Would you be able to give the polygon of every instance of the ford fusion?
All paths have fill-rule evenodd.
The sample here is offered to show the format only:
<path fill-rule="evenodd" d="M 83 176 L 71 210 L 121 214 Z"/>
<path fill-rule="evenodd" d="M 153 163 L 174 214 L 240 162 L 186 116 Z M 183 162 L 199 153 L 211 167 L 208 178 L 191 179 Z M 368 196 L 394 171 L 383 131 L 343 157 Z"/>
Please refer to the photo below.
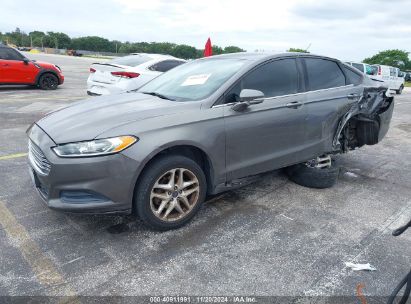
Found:
<path fill-rule="evenodd" d="M 66 108 L 53 112 L 31 126 L 28 131 L 30 173 L 40 195 L 50 208 L 73 213 L 134 213 L 151 228 L 161 230 L 178 228 L 187 223 L 197 212 L 207 196 L 219 193 L 245 184 L 261 173 L 285 167 L 291 180 L 305 186 L 323 188 L 333 186 L 338 176 L 338 167 L 333 156 L 366 145 L 376 145 L 387 133 L 394 106 L 393 98 L 379 82 L 375 82 L 355 69 L 335 59 L 307 54 L 288 53 L 280 54 L 265 54 L 239 53 L 229 55 L 215 56 L 192 61 L 168 71 L 136 91 L 77 102 Z"/>

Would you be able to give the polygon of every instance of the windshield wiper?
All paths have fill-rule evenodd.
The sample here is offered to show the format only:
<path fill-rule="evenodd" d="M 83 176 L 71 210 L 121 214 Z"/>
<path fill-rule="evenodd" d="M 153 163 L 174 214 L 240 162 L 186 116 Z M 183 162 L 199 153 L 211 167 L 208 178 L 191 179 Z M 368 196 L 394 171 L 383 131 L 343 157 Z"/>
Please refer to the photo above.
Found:
<path fill-rule="evenodd" d="M 170 98 L 166 96 L 156 92 L 141 92 L 141 93 L 150 95 L 158 97 L 164 99 L 168 100 L 175 101 L 175 99 Z"/>

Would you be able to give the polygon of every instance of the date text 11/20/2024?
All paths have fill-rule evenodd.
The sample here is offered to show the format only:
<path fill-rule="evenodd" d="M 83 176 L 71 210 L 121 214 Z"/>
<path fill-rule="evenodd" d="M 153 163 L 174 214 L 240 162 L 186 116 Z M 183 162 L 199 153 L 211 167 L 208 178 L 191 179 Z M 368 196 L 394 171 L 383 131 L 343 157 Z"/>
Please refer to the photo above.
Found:
<path fill-rule="evenodd" d="M 193 297 L 189 296 L 157 296 L 153 297 L 150 297 L 150 303 L 256 303 L 256 297 L 242 296 L 197 296 Z"/>

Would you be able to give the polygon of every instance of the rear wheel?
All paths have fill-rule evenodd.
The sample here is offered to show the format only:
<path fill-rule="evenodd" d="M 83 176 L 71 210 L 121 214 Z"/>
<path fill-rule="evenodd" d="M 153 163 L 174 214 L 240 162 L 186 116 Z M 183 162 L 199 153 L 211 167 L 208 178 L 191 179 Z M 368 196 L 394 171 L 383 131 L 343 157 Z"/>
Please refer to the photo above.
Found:
<path fill-rule="evenodd" d="M 337 182 L 340 170 L 340 166 L 336 162 L 335 160 L 332 160 L 330 156 L 323 156 L 309 162 L 299 164 L 286 168 L 286 172 L 290 180 L 302 186 L 321 189 L 326 188 L 330 188 Z"/>
<path fill-rule="evenodd" d="M 171 155 L 160 158 L 146 168 L 136 189 L 134 205 L 138 215 L 143 222 L 154 230 L 167 230 L 179 228 L 191 220 L 198 211 L 205 198 L 206 192 L 206 179 L 204 173 L 199 165 L 191 159 L 183 156 L 175 155 Z"/>
<path fill-rule="evenodd" d="M 38 80 L 38 85 L 41 89 L 46 90 L 53 90 L 57 89 L 58 83 L 58 77 L 50 73 L 46 73 L 42 75 L 41 74 L 39 81 Z"/>

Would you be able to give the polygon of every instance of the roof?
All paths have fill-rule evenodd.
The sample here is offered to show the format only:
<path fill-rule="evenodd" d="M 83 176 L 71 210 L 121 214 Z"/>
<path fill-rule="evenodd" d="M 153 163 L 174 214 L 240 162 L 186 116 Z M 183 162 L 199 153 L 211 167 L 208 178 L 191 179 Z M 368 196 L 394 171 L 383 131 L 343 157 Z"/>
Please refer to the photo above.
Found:
<path fill-rule="evenodd" d="M 146 56 L 150 57 L 154 59 L 161 58 L 176 58 L 176 57 L 169 55 L 161 54 L 145 53 L 131 53 L 128 55 L 139 55 Z"/>
<path fill-rule="evenodd" d="M 233 53 L 213 56 L 211 57 L 205 57 L 208 58 L 214 58 L 218 59 L 219 58 L 223 59 L 228 58 L 245 60 L 254 61 L 266 60 L 268 59 L 280 57 L 295 56 L 314 57 L 318 58 L 318 57 L 330 59 L 336 59 L 328 57 L 309 53 L 291 52 L 274 53 L 274 52 L 265 53 L 259 52 L 239 52 L 237 53 Z"/>

